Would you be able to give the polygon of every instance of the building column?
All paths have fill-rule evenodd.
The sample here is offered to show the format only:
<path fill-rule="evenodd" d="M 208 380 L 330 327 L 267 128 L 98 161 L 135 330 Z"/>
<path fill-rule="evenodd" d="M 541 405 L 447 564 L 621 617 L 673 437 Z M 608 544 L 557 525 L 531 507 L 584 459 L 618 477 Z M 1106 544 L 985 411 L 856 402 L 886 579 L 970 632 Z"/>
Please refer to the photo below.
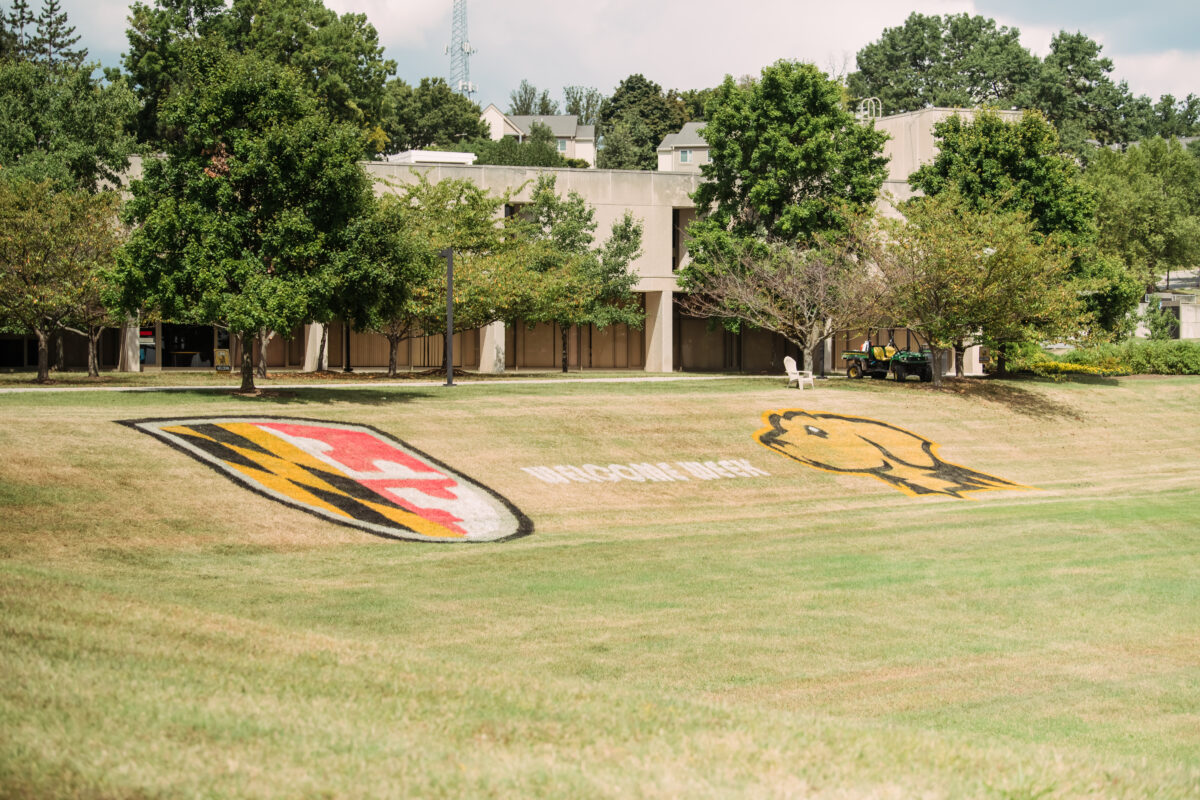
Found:
<path fill-rule="evenodd" d="M 673 292 L 669 290 L 645 293 L 646 303 L 646 318 L 645 322 L 646 348 L 645 372 L 670 372 L 674 370 L 673 355 L 674 348 L 673 323 Z"/>
<path fill-rule="evenodd" d="M 480 346 L 478 372 L 485 374 L 499 374 L 504 372 L 506 359 L 505 342 L 506 329 L 503 321 L 497 321 L 484 326 L 480 330 Z"/>
<path fill-rule="evenodd" d="M 320 323 L 312 323 L 304 325 L 305 333 L 305 352 L 302 372 L 313 372 L 317 370 L 319 363 L 323 363 L 328 370 L 328 341 L 326 337 L 322 351 L 322 335 L 325 327 Z"/>
<path fill-rule="evenodd" d="M 963 367 L 965 376 L 975 376 L 982 375 L 983 371 L 979 356 L 981 347 L 978 345 L 973 345 L 964 349 Z"/>
<path fill-rule="evenodd" d="M 140 353 L 140 326 L 137 319 L 132 316 L 127 316 L 125 324 L 121 327 L 118 362 L 118 372 L 141 372 Z"/>

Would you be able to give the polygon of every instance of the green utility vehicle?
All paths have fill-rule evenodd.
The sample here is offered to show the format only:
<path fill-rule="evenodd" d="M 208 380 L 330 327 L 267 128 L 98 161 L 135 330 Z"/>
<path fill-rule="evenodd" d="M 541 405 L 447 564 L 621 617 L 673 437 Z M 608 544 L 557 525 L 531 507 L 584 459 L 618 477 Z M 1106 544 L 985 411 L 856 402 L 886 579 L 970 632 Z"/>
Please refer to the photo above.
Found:
<path fill-rule="evenodd" d="M 862 351 L 844 351 L 841 356 L 847 363 L 846 374 L 848 378 L 856 379 L 868 376 L 878 379 L 884 379 L 890 374 L 897 380 L 903 381 L 910 376 L 918 376 L 922 382 L 932 381 L 932 367 L 930 353 L 927 347 L 921 347 L 919 351 L 898 350 L 889 335 L 889 343 L 885 346 L 875 345 L 868 339 Z"/>

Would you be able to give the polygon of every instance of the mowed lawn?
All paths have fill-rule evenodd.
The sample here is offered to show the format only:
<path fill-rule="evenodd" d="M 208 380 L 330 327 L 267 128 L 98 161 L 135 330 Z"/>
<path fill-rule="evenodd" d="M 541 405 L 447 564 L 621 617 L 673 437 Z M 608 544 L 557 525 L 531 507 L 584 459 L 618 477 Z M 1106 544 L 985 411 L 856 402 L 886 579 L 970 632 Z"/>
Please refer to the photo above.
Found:
<path fill-rule="evenodd" d="M 946 388 L 832 380 L 800 393 L 775 380 L 733 378 L 702 382 L 510 384 L 302 389 L 254 400 L 207 392 L 0 394 L 0 797 L 202 797 L 1081 797 L 1200 797 L 1200 379 L 1130 378 L 1096 384 L 982 381 Z M 391 542 L 269 501 L 116 419 L 259 414 L 372 424 L 502 493 L 535 522 L 532 536 L 493 545 Z M 816 471 L 754 442 L 764 411 L 788 408 L 871 417 L 936 441 L 945 460 L 1035 488 L 913 498 L 871 477 Z M 690 481 L 544 484 L 521 467 L 745 459 L 770 475 Z"/>

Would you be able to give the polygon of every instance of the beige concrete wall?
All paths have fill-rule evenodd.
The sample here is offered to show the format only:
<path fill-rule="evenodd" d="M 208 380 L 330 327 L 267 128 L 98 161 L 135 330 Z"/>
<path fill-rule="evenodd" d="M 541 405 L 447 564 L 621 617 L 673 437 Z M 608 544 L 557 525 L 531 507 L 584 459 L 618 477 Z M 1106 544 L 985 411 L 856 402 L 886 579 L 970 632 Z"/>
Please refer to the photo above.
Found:
<path fill-rule="evenodd" d="M 548 173 L 556 175 L 556 187 L 559 193 L 578 192 L 596 211 L 598 243 L 606 238 L 613 224 L 628 210 L 643 223 L 643 253 L 630 267 L 641 277 L 636 291 L 669 291 L 675 288 L 673 264 L 673 208 L 693 208 L 690 195 L 698 187 L 700 175 L 614 170 L 541 169 L 532 167 L 463 166 L 447 165 L 409 167 L 379 162 L 370 162 L 364 165 L 371 176 L 397 184 L 409 184 L 416 181 L 416 174 L 424 174 L 432 183 L 447 179 L 469 180 L 496 195 L 515 188 L 521 189 L 514 196 L 514 202 L 529 202 L 533 185 L 540 174 Z M 384 183 L 376 182 L 376 191 L 381 194 L 390 190 Z"/>

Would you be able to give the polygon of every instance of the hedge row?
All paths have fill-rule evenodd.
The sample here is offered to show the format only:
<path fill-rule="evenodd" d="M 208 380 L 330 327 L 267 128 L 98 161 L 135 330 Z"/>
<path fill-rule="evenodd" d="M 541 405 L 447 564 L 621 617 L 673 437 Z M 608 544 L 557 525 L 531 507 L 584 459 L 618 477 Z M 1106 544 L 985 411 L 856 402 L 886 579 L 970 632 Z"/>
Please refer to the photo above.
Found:
<path fill-rule="evenodd" d="M 1102 345 L 1070 351 L 1058 358 L 1057 362 L 1107 369 L 1120 369 L 1122 374 L 1200 375 L 1200 342 L 1175 340 L 1164 341 L 1132 339 L 1118 344 Z"/>

